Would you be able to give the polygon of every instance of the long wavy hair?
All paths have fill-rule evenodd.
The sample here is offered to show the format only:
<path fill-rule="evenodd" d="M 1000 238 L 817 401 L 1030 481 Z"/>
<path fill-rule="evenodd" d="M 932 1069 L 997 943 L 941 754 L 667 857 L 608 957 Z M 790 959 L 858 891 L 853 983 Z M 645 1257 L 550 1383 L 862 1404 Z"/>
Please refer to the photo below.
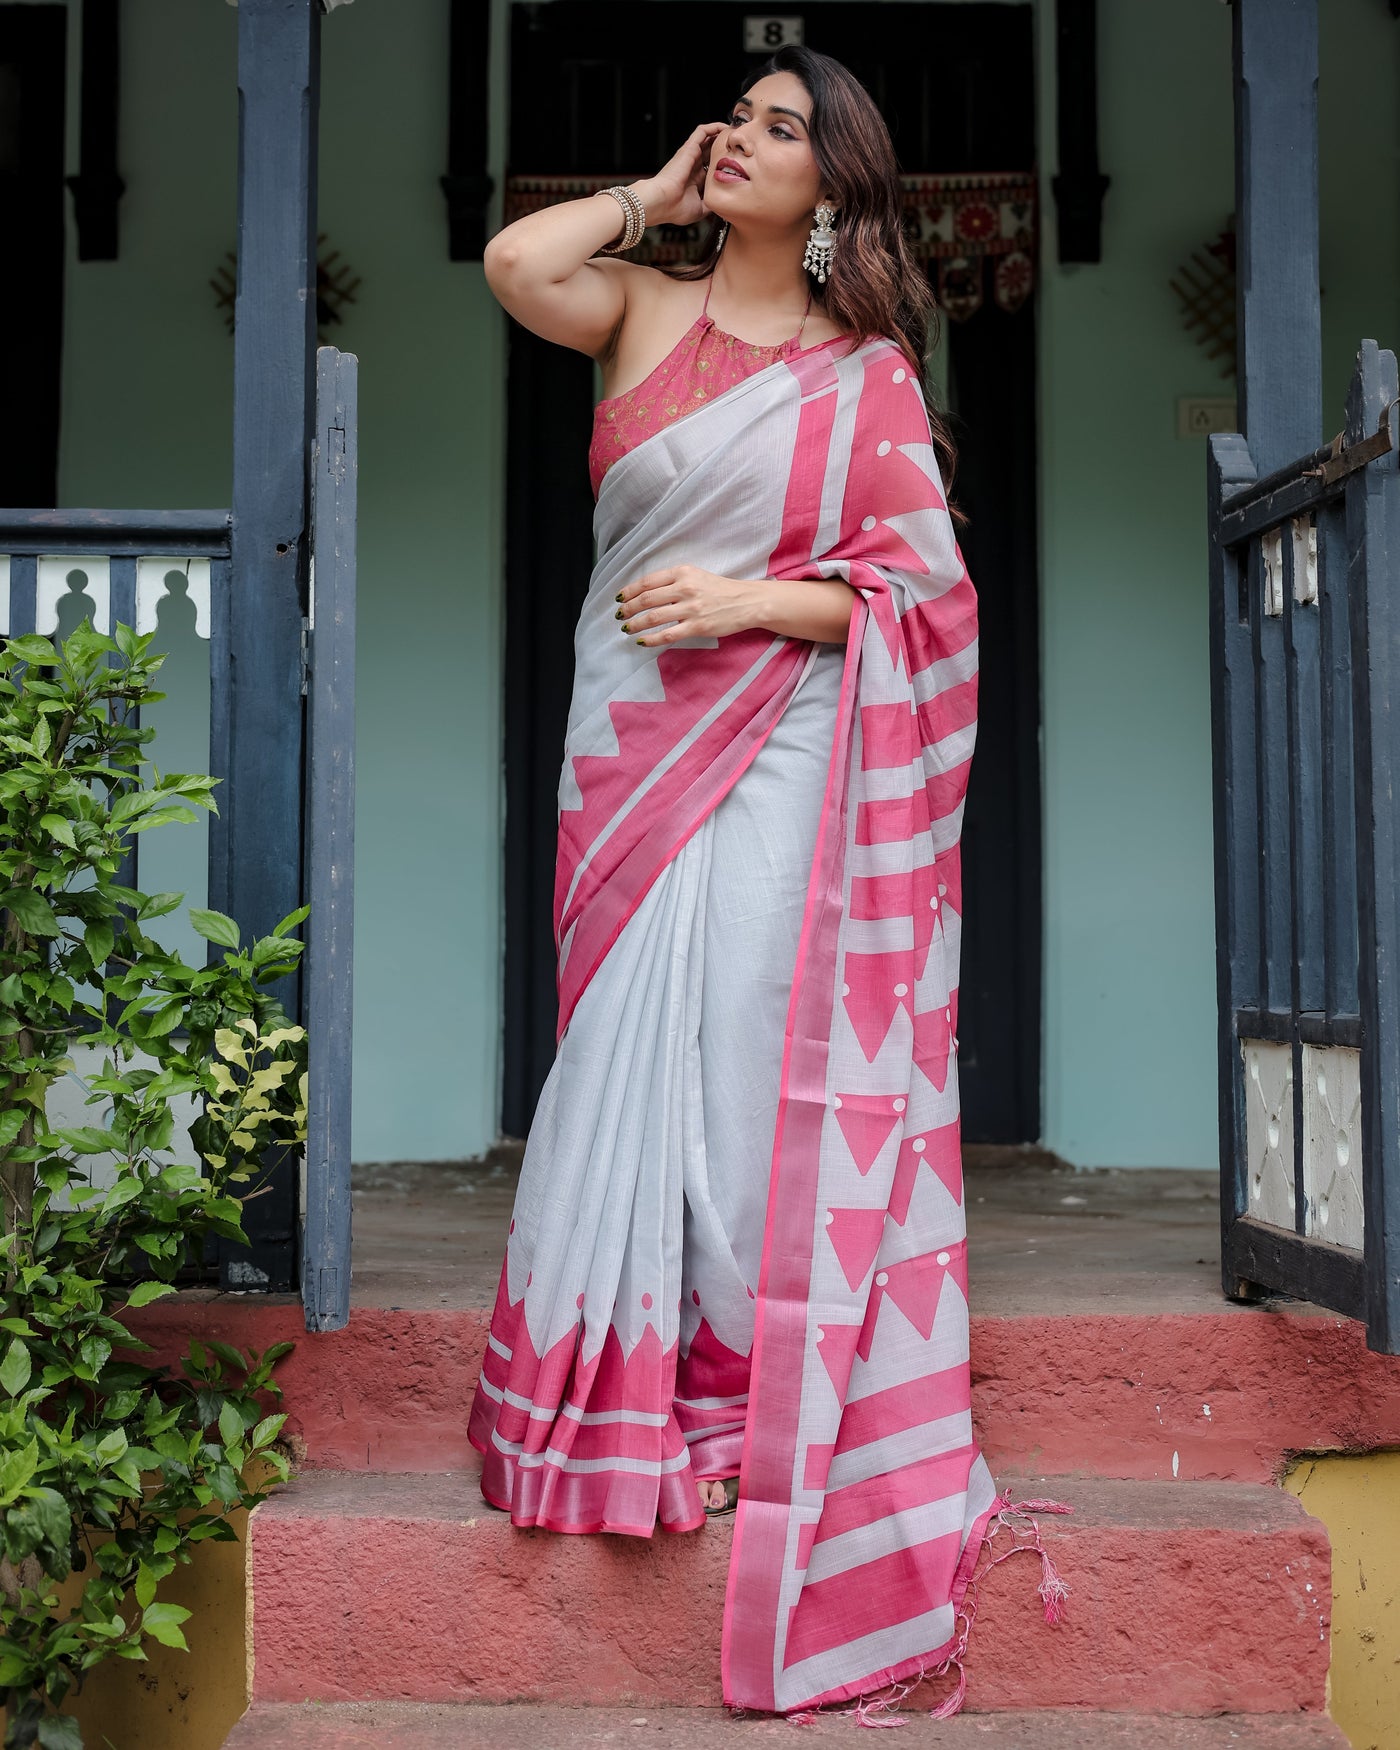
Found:
<path fill-rule="evenodd" d="M 935 401 L 926 377 L 926 354 L 939 336 L 939 311 L 927 276 L 913 257 L 903 225 L 898 163 L 886 122 L 865 87 L 840 61 L 805 46 L 783 45 L 749 78 L 748 85 L 775 72 L 791 72 L 803 83 L 812 101 L 810 136 L 814 159 L 837 208 L 836 241 L 825 287 L 812 283 L 814 302 L 857 346 L 874 337 L 894 339 L 907 359 L 923 395 L 948 509 L 956 524 L 968 522 L 951 497 L 957 455 L 946 414 Z M 663 270 L 676 279 L 699 280 L 713 275 L 720 253 L 720 218 L 713 214 L 695 262 Z"/>

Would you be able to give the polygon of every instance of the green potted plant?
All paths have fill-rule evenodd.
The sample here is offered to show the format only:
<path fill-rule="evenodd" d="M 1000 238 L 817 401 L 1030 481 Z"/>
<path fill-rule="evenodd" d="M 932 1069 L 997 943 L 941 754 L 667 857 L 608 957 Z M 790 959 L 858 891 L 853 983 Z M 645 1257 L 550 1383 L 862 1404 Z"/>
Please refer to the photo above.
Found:
<path fill-rule="evenodd" d="M 183 894 L 144 894 L 117 881 L 132 835 L 214 809 L 210 776 L 158 773 L 140 751 L 154 732 L 139 715 L 163 697 L 152 685 L 163 658 L 127 625 L 108 638 L 85 621 L 58 646 L 38 635 L 13 638 L 0 652 L 0 1697 L 8 1710 L 4 1746 L 70 1750 L 83 1743 L 77 1722 L 60 1711 L 92 1667 L 109 1658 L 143 1660 L 148 1639 L 183 1647 L 184 1608 L 159 1598 L 161 1582 L 203 1539 L 235 1537 L 229 1515 L 257 1503 L 287 1471 L 273 1369 L 289 1343 L 246 1354 L 226 1344 L 191 1342 L 178 1372 L 150 1365 L 122 1315 L 168 1293 L 202 1257 L 208 1236 L 243 1242 L 242 1207 L 277 1160 L 305 1142 L 307 1041 L 265 987 L 297 967 L 302 907 L 245 949 L 231 918 L 190 907 L 191 925 L 220 952 L 194 967 L 152 938 L 143 926 L 181 905 Z M 49 1096 L 59 1078 L 79 1074 L 75 1053 L 93 1064 L 81 1078 L 102 1122 L 51 1129 Z M 184 1146 L 176 1106 L 199 1103 Z"/>

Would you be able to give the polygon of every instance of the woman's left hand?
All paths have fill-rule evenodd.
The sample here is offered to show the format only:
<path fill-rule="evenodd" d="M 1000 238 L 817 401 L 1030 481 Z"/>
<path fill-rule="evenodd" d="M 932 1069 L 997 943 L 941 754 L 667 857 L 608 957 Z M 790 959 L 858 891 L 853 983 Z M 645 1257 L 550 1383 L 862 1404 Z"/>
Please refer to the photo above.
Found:
<path fill-rule="evenodd" d="M 650 572 L 625 586 L 618 597 L 621 630 L 645 646 L 662 646 L 693 637 L 723 637 L 762 624 L 764 584 L 732 579 L 686 563 Z"/>

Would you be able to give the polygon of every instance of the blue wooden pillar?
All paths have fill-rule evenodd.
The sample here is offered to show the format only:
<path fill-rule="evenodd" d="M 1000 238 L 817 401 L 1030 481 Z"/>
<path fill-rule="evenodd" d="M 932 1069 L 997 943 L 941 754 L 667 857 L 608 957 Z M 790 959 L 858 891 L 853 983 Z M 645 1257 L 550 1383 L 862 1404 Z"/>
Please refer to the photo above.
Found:
<path fill-rule="evenodd" d="M 223 711 L 215 710 L 225 741 L 217 830 L 211 853 L 211 905 L 234 916 L 246 940 L 265 933 L 302 902 L 302 854 L 304 729 L 303 646 L 308 577 L 309 465 L 314 398 L 316 327 L 316 194 L 320 0 L 240 0 L 238 30 L 239 149 L 237 294 L 235 307 L 232 586 L 226 625 L 227 691 Z M 222 1257 L 225 1286 L 285 1290 L 297 1285 L 295 1167 L 281 1167 L 270 1191 L 245 1208 L 251 1249 Z M 292 1017 L 301 1014 L 300 978 L 271 987 Z"/>
<path fill-rule="evenodd" d="M 1239 421 L 1257 474 L 1261 477 L 1316 448 L 1321 440 L 1322 403 L 1318 227 L 1317 0 L 1233 0 L 1235 107 Z"/>

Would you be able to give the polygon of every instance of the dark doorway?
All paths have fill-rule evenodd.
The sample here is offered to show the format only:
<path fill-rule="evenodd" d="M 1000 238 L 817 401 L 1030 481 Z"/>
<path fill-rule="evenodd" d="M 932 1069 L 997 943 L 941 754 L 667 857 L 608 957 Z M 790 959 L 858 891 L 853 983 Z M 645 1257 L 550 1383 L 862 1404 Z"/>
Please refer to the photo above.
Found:
<path fill-rule="evenodd" d="M 953 495 L 972 520 L 959 538 L 981 602 L 981 675 L 978 743 L 964 825 L 964 928 L 958 1047 L 965 1135 L 968 1141 L 1029 1142 L 1040 1138 L 1041 847 L 1035 481 L 1035 323 L 1032 303 L 1008 314 L 988 299 L 969 320 L 948 324 L 950 398 L 960 459 Z M 524 1136 L 555 1051 L 555 964 L 551 928 L 557 788 L 571 684 L 573 629 L 592 567 L 592 508 L 586 461 L 593 401 L 593 362 L 511 324 L 508 373 L 505 1061 L 503 1131 Z M 669 0 L 664 4 L 556 0 L 512 7 L 510 173 L 634 177 L 660 166 L 699 119 L 720 115 L 768 51 L 746 52 L 743 28 L 756 9 L 726 0 Z M 802 11 L 806 44 L 840 59 L 863 80 L 887 119 L 904 172 L 944 173 L 1031 169 L 1035 155 L 1032 15 L 1030 5 L 822 3 Z"/>
<path fill-rule="evenodd" d="M 64 263 L 64 188 L 65 8 L 61 6 L 0 4 L 0 234 L 9 244 L 6 270 L 0 273 L 0 404 L 7 412 L 0 424 L 0 502 L 12 508 L 56 505 Z"/>

